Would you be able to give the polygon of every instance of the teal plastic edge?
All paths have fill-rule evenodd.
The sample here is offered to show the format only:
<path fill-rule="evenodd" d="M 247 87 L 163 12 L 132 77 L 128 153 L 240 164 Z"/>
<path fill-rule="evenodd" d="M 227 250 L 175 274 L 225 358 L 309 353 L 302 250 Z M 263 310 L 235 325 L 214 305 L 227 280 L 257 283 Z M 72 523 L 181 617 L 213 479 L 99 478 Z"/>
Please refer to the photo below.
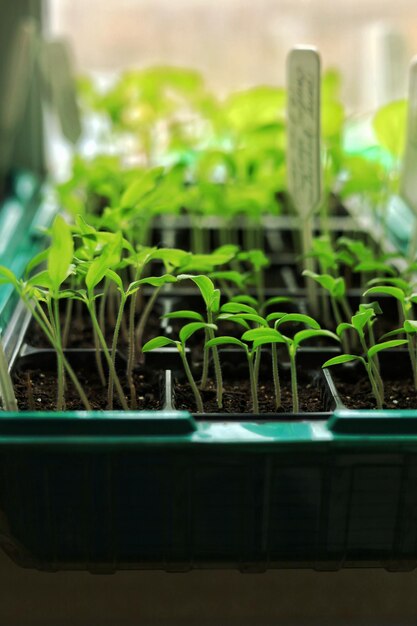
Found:
<path fill-rule="evenodd" d="M 417 437 L 417 410 L 352 410 L 344 409 L 335 411 L 333 415 L 329 420 L 328 425 L 329 430 L 336 435 L 369 436 L 381 436 L 393 438 L 403 438 L 408 441 L 411 435 Z"/>
<path fill-rule="evenodd" d="M 43 244 L 42 240 L 39 236 L 41 228 L 47 226 L 57 209 L 56 205 L 47 198 L 46 188 L 41 186 L 41 182 L 27 172 L 21 172 L 15 175 L 12 195 L 5 200 L 0 207 L 0 264 L 9 268 L 19 277 L 21 277 L 28 262 L 41 248 Z M 6 327 L 10 319 L 17 301 L 17 297 L 11 285 L 0 285 L 0 334 Z"/>

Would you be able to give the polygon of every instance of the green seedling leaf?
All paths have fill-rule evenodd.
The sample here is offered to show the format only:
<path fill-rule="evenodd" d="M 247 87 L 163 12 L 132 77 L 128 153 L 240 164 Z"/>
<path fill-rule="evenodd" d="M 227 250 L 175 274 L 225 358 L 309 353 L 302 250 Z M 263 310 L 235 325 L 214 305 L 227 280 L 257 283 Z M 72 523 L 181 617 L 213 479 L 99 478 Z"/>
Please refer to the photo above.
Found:
<path fill-rule="evenodd" d="M 255 310 L 257 310 L 259 306 L 259 303 L 257 299 L 251 296 L 247 295 L 238 295 L 240 296 L 235 296 L 231 298 L 230 302 L 233 303 L 238 303 L 245 304 L 250 306 Z"/>
<path fill-rule="evenodd" d="M 183 250 L 179 249 L 169 248 L 159 248 L 153 253 L 152 258 L 160 260 L 168 266 L 173 268 L 177 268 L 186 263 L 188 259 L 192 259 L 192 254 Z"/>
<path fill-rule="evenodd" d="M 387 286 L 379 286 L 377 287 L 372 287 L 365 291 L 362 297 L 366 297 L 371 294 L 385 295 L 393 297 L 403 303 L 405 302 L 405 297 L 404 293 L 401 289 L 397 287 Z"/>
<path fill-rule="evenodd" d="M 387 285 L 397 287 L 401 290 L 406 294 L 410 293 L 411 289 L 409 282 L 397 277 L 396 278 L 386 277 L 377 277 L 368 281 L 368 286 L 379 285 L 385 286 Z"/>
<path fill-rule="evenodd" d="M 231 321 L 232 322 L 239 324 L 249 331 L 250 327 L 245 318 L 244 320 L 242 315 L 236 314 L 229 314 L 225 313 L 227 314 L 220 314 L 217 318 L 217 320 Z"/>
<path fill-rule="evenodd" d="M 276 305 L 291 302 L 291 298 L 278 296 L 276 297 L 272 297 L 266 300 L 263 305 L 263 310 L 265 310 L 270 307 Z"/>
<path fill-rule="evenodd" d="M 293 313 L 291 314 L 286 314 L 279 318 L 275 325 L 277 329 L 281 324 L 289 322 L 302 323 L 314 329 L 320 329 L 319 323 L 311 317 L 304 314 Z"/>
<path fill-rule="evenodd" d="M 210 272 L 209 277 L 213 280 L 223 280 L 234 284 L 241 288 L 243 288 L 247 279 L 248 274 L 242 274 L 236 271 L 218 271 L 214 272 Z"/>
<path fill-rule="evenodd" d="M 268 337 L 264 336 L 266 337 L 260 337 L 254 340 L 253 343 L 253 348 L 255 349 L 263 345 L 273 344 L 280 343 L 288 343 L 284 337 L 283 336 L 279 337 L 280 336 L 272 337 Z"/>
<path fill-rule="evenodd" d="M 406 320 L 404 323 L 404 331 L 407 333 L 417 333 L 417 321 L 413 320 Z"/>
<path fill-rule="evenodd" d="M 199 330 L 204 329 L 208 329 L 217 330 L 217 326 L 213 324 L 210 324 L 198 322 L 191 322 L 182 328 L 179 334 L 180 341 L 184 346 L 187 341 L 193 334 Z"/>
<path fill-rule="evenodd" d="M 33 257 L 32 258 L 28 263 L 25 269 L 25 277 L 28 277 L 32 272 L 35 268 L 47 261 L 47 260 L 49 253 L 49 249 L 45 249 L 40 252 Z"/>
<path fill-rule="evenodd" d="M 207 308 L 210 309 L 212 304 L 213 299 L 216 297 L 215 293 L 215 287 L 211 279 L 206 276 L 202 275 L 198 275 L 196 276 L 188 274 L 181 274 L 177 277 L 179 281 L 186 280 L 190 280 L 195 283 L 199 290 L 203 298 Z"/>
<path fill-rule="evenodd" d="M 120 276 L 114 271 L 110 269 L 108 269 L 105 274 L 105 276 L 111 280 L 116 284 L 118 288 L 121 293 L 124 293 L 124 289 L 123 282 Z"/>
<path fill-rule="evenodd" d="M 293 339 L 293 343 L 296 348 L 303 342 L 309 339 L 314 338 L 321 336 L 330 338 L 335 340 L 339 342 L 339 337 L 334 333 L 330 331 L 324 330 L 319 330 L 313 329 L 311 330 L 306 330 L 300 331 L 296 333 Z"/>
<path fill-rule="evenodd" d="M 14 273 L 9 269 L 4 266 L 0 266 L 0 284 L 13 284 L 11 285 L 17 286 L 18 284 L 18 280 Z"/>
<path fill-rule="evenodd" d="M 166 319 L 191 319 L 200 322 L 204 323 L 204 317 L 199 313 L 194 311 L 186 310 L 178 310 L 180 311 L 171 312 L 161 316 Z"/>
<path fill-rule="evenodd" d="M 398 159 L 402 157 L 404 151 L 405 143 L 407 108 L 407 104 L 406 100 L 399 100 L 390 103 L 380 108 L 375 115 L 373 121 L 373 125 L 377 139 L 380 145 L 390 152 L 391 155 Z"/>
<path fill-rule="evenodd" d="M 237 314 L 223 314 L 229 317 L 227 318 L 230 319 L 238 319 L 242 320 L 251 321 L 260 325 L 266 327 L 268 326 L 266 320 L 260 316 L 255 314 L 249 313 L 239 313 Z M 221 315 L 219 318 L 227 319 L 226 318 Z"/>
<path fill-rule="evenodd" d="M 259 315 L 256 309 L 244 303 L 229 302 L 224 304 L 221 308 L 221 313 L 246 313 L 250 314 Z"/>
<path fill-rule="evenodd" d="M 363 337 L 363 330 L 369 321 L 373 318 L 375 314 L 373 309 L 369 308 L 352 316 L 352 325 L 361 337 Z"/>
<path fill-rule="evenodd" d="M 343 322 L 338 325 L 336 329 L 336 333 L 340 338 L 344 332 L 351 329 L 355 329 L 353 325 L 349 323 Z"/>
<path fill-rule="evenodd" d="M 177 278 L 171 274 L 165 274 L 158 277 L 148 277 L 132 282 L 128 289 L 134 288 L 138 286 L 143 284 L 147 284 L 156 287 L 160 287 L 168 283 L 173 283 L 177 282 Z"/>
<path fill-rule="evenodd" d="M 398 347 L 407 343 L 407 340 L 390 340 L 392 341 L 388 341 L 372 346 L 368 351 L 368 357 L 371 358 L 377 353 L 384 350 L 392 348 Z"/>
<path fill-rule="evenodd" d="M 177 342 L 167 337 L 161 336 L 152 339 L 146 342 L 142 348 L 142 352 L 149 352 L 155 349 L 161 348 L 169 345 L 172 346 L 176 346 Z"/>
<path fill-rule="evenodd" d="M 356 355 L 346 354 L 342 354 L 344 355 L 337 356 L 330 359 L 325 362 L 322 366 L 322 368 L 330 367 L 334 365 L 337 365 L 357 360 L 359 360 L 363 361 L 362 357 Z"/>
<path fill-rule="evenodd" d="M 362 312 L 367 310 L 372 309 L 376 315 L 380 314 L 384 313 L 383 312 L 380 306 L 379 302 L 373 302 L 371 303 L 361 303 L 359 306 L 359 311 Z"/>
<path fill-rule="evenodd" d="M 245 343 L 234 337 L 228 336 L 223 336 L 221 337 L 217 337 L 210 340 L 205 344 L 206 348 L 211 348 L 216 346 L 225 345 L 235 345 L 240 347 L 247 351 L 247 347 Z"/>
<path fill-rule="evenodd" d="M 242 336 L 243 341 L 254 341 L 261 338 L 268 339 L 273 339 L 280 338 L 282 343 L 288 341 L 286 337 L 276 330 L 268 327 L 261 327 L 259 328 L 252 329 L 246 332 Z"/>
<path fill-rule="evenodd" d="M 100 255 L 94 259 L 89 268 L 85 280 L 88 291 L 92 293 L 94 289 L 101 281 L 104 277 L 108 269 L 110 269 L 118 264 L 120 260 L 122 249 L 122 235 L 119 231 L 103 249 Z"/>
<path fill-rule="evenodd" d="M 70 227 L 61 215 L 57 215 L 54 220 L 51 229 L 51 245 L 48 252 L 47 261 L 47 266 L 52 290 L 58 292 L 61 285 L 68 277 L 73 259 L 74 249 L 72 234 Z"/>
<path fill-rule="evenodd" d="M 344 279 L 341 277 L 335 278 L 328 274 L 324 274 L 320 275 L 313 272 L 309 270 L 304 270 L 302 273 L 303 276 L 306 276 L 314 280 L 330 293 L 333 297 L 338 298 L 342 298 L 345 294 L 346 288 Z"/>
<path fill-rule="evenodd" d="M 362 262 L 358 264 L 354 267 L 354 272 L 382 272 L 386 274 L 389 274 L 393 276 L 396 274 L 395 270 L 384 262 L 375 260 L 376 261 L 368 261 Z"/>

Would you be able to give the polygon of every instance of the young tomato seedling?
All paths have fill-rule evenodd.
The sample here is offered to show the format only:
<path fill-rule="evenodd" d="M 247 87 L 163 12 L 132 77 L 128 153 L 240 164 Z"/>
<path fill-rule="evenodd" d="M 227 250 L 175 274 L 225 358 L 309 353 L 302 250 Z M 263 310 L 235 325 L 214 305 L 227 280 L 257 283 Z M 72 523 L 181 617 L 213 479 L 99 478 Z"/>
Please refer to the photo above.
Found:
<path fill-rule="evenodd" d="M 204 412 L 203 402 L 198 388 L 191 371 L 186 354 L 186 343 L 191 336 L 196 332 L 203 329 L 205 330 L 210 330 L 214 332 L 217 328 L 214 324 L 210 324 L 199 322 L 192 322 L 186 325 L 179 331 L 179 341 L 163 336 L 154 338 L 147 342 L 143 347 L 143 353 L 168 346 L 175 346 L 179 352 L 187 379 L 193 392 L 197 407 L 197 412 L 202 413 Z"/>

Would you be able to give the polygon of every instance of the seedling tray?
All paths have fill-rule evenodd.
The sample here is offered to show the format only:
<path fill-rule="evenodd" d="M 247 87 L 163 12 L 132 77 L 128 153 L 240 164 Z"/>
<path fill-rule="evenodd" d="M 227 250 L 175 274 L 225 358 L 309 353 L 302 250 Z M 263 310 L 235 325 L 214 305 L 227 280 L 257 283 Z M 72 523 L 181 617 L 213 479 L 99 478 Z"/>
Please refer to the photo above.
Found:
<path fill-rule="evenodd" d="M 326 411 L 318 413 L 254 414 L 195 414 L 176 410 L 171 383 L 177 372 L 177 359 L 169 351 L 147 355 L 146 366 L 159 372 L 163 409 L 152 412 L 28 412 L 0 413 L 0 545 L 18 565 L 48 571 L 75 569 L 104 573 L 125 569 L 162 569 L 168 571 L 188 571 L 195 568 L 231 568 L 246 572 L 258 572 L 273 568 L 310 568 L 318 570 L 337 570 L 343 567 L 382 567 L 392 571 L 412 570 L 417 566 L 417 411 L 348 411 L 341 403 L 330 372 L 320 373 Z M 30 320 L 17 307 L 5 335 L 6 351 L 15 368 L 23 368 L 52 358 L 51 351 L 25 345 L 25 330 Z M 318 372 L 325 358 L 321 347 L 300 353 L 300 366 Z M 27 254 L 29 258 L 40 244 L 35 231 L 31 231 Z M 69 351 L 69 356 L 88 362 L 92 351 Z M 303 289 L 295 290 L 295 307 L 305 307 Z M 197 296 L 188 290 L 175 294 L 191 299 L 198 308 Z M 288 295 L 288 281 L 269 295 Z"/>
<path fill-rule="evenodd" d="M 168 353 L 148 355 L 153 360 L 146 365 L 160 370 L 164 409 L 156 412 L 132 412 L 0 413 L 0 543 L 8 555 L 19 565 L 49 571 L 76 569 L 107 573 L 123 569 L 162 569 L 168 571 L 188 571 L 194 568 L 233 568 L 245 572 L 258 572 L 273 568 L 312 568 L 318 570 L 335 570 L 345 567 L 383 567 L 391 571 L 409 570 L 417 566 L 417 411 L 347 411 L 340 402 L 329 372 L 325 371 L 322 383 L 329 410 L 323 414 L 239 415 L 198 415 L 172 410 L 169 367 L 176 371 L 175 355 Z M 13 366 L 22 368 L 53 358 L 51 351 L 23 347 Z M 321 350 L 310 348 L 300 362 L 309 368 L 324 358 Z M 71 359 L 88 360 L 92 351 L 72 351 Z"/>

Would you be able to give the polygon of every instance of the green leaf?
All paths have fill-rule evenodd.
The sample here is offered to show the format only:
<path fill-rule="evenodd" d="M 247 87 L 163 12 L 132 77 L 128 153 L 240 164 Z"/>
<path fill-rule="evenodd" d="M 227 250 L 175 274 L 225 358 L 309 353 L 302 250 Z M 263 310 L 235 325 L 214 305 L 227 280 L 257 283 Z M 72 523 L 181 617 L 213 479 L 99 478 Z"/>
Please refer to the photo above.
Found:
<path fill-rule="evenodd" d="M 291 298 L 278 296 L 276 297 L 272 297 L 266 300 L 263 304 L 263 310 L 265 310 L 270 307 L 277 304 L 281 304 L 291 302 Z"/>
<path fill-rule="evenodd" d="M 405 334 L 407 332 L 406 331 L 404 327 L 403 328 L 395 329 L 386 333 L 383 335 L 382 335 L 381 339 L 384 340 L 388 338 L 393 336 L 397 336 L 401 334 Z M 410 331 L 413 332 L 415 331 Z"/>
<path fill-rule="evenodd" d="M 274 329 L 267 327 L 259 327 L 245 332 L 242 336 L 243 341 L 254 341 L 261 338 L 268 339 L 276 339 L 280 338 L 281 342 L 285 342 L 288 340 L 281 333 Z"/>
<path fill-rule="evenodd" d="M 163 318 L 168 319 L 191 319 L 200 322 L 204 322 L 203 316 L 199 313 L 194 311 L 188 310 L 180 310 L 168 313 L 162 316 Z"/>
<path fill-rule="evenodd" d="M 247 330 L 251 328 L 245 319 L 243 319 L 242 314 L 232 314 L 224 313 L 226 314 L 221 314 L 217 317 L 217 321 L 221 321 L 221 320 L 234 322 L 242 326 Z"/>
<path fill-rule="evenodd" d="M 212 280 L 223 280 L 234 284 L 242 288 L 245 284 L 247 276 L 246 274 L 242 274 L 236 271 L 218 271 L 214 272 L 211 272 L 209 276 Z"/>
<path fill-rule="evenodd" d="M 248 295 L 239 295 L 231 298 L 230 302 L 245 304 L 251 306 L 256 312 L 259 306 L 259 303 L 256 298 L 253 297 Z"/>
<path fill-rule="evenodd" d="M 325 362 L 322 366 L 322 368 L 331 367 L 331 366 L 345 363 L 350 362 L 356 360 L 364 360 L 360 357 L 356 355 L 346 354 L 342 354 L 344 355 L 337 356 L 330 359 Z"/>
<path fill-rule="evenodd" d="M 352 316 L 352 325 L 356 330 L 361 337 L 363 337 L 363 330 L 368 323 L 375 315 L 374 311 L 371 307 L 367 309 Z"/>
<path fill-rule="evenodd" d="M 124 289 L 123 282 L 120 276 L 114 271 L 110 269 L 108 269 L 105 274 L 105 276 L 111 280 L 116 284 L 118 288 L 121 293 L 124 293 Z"/>
<path fill-rule="evenodd" d="M 251 314 L 258 315 L 257 310 L 253 307 L 243 303 L 229 302 L 224 304 L 221 308 L 221 313 L 246 313 Z"/>
<path fill-rule="evenodd" d="M 48 252 L 47 261 L 48 271 L 51 283 L 51 287 L 54 292 L 58 292 L 61 285 L 69 275 L 71 265 L 73 260 L 74 248 L 72 235 L 70 227 L 61 215 L 57 215 L 54 220 L 51 229 L 51 245 Z"/>
<path fill-rule="evenodd" d="M 25 269 L 25 276 L 28 277 L 35 268 L 39 265 L 43 263 L 47 260 L 49 252 L 49 249 L 45 249 L 40 252 L 33 257 L 32 258 L 28 263 Z"/>
<path fill-rule="evenodd" d="M 117 265 L 120 261 L 122 246 L 122 235 L 119 231 L 103 249 L 100 255 L 93 260 L 88 270 L 85 281 L 88 291 L 91 293 L 104 277 L 107 271 Z"/>
<path fill-rule="evenodd" d="M 177 282 L 177 278 L 171 274 L 165 274 L 158 277 L 147 277 L 133 282 L 129 287 L 133 286 L 135 287 L 143 284 L 147 284 L 156 287 L 160 287 L 168 283 L 173 283 Z"/>
<path fill-rule="evenodd" d="M 288 343 L 288 341 L 284 336 L 268 337 L 264 336 L 266 337 L 260 337 L 254 340 L 253 343 L 253 348 L 255 349 L 263 345 L 266 345 L 280 343 Z"/>
<path fill-rule="evenodd" d="M 302 273 L 303 276 L 306 276 L 314 280 L 321 286 L 328 291 L 332 296 L 336 298 L 340 298 L 344 296 L 346 290 L 344 278 L 340 277 L 336 278 L 328 274 L 322 274 L 320 275 L 310 271 L 311 270 L 304 270 Z"/>
<path fill-rule="evenodd" d="M 324 330 L 319 330 L 313 329 L 311 330 L 306 330 L 300 331 L 296 333 L 293 339 L 293 343 L 296 348 L 303 342 L 309 339 L 314 338 L 321 336 L 330 338 L 335 340 L 340 341 L 338 336 L 334 333 L 330 331 Z"/>
<path fill-rule="evenodd" d="M 183 327 L 180 331 L 179 336 L 181 343 L 184 345 L 191 336 L 196 332 L 202 329 L 210 329 L 217 330 L 217 326 L 213 324 L 210 324 L 198 322 L 191 322 Z"/>
<path fill-rule="evenodd" d="M 396 272 L 393 268 L 386 264 L 386 262 L 374 260 L 362 262 L 353 267 L 355 272 L 382 272 L 393 276 Z"/>
<path fill-rule="evenodd" d="M 228 336 L 224 336 L 220 337 L 217 337 L 210 340 L 205 344 L 205 348 L 209 348 L 221 345 L 236 345 L 242 348 L 246 351 L 248 349 L 245 343 L 234 337 Z"/>
<path fill-rule="evenodd" d="M 14 273 L 9 269 L 4 266 L 0 266 L 0 284 L 12 284 L 17 287 L 18 281 L 18 280 Z"/>
<path fill-rule="evenodd" d="M 407 104 L 406 100 L 399 100 L 390 103 L 380 108 L 375 115 L 373 119 L 373 125 L 377 139 L 380 145 L 389 151 L 392 156 L 398 159 L 402 157 L 404 151 L 406 130 Z"/>
<path fill-rule="evenodd" d="M 396 287 L 388 286 L 380 286 L 376 287 L 372 287 L 365 291 L 362 297 L 366 297 L 371 294 L 385 295 L 393 297 L 403 303 L 405 302 L 405 296 L 402 290 Z"/>
<path fill-rule="evenodd" d="M 207 308 L 210 309 L 214 295 L 215 287 L 211 279 L 206 276 L 202 275 L 196 275 L 182 274 L 177 277 L 179 281 L 186 280 L 188 279 L 195 283 L 199 290 L 203 298 Z"/>
<path fill-rule="evenodd" d="M 170 345 L 171 346 L 176 346 L 177 342 L 169 338 L 164 336 L 160 336 L 152 339 L 145 343 L 142 348 L 142 352 L 147 352 Z"/>
<path fill-rule="evenodd" d="M 302 323 L 314 329 L 320 329 L 320 326 L 318 322 L 308 315 L 295 313 L 290 313 L 292 314 L 287 314 L 281 317 L 275 325 L 277 329 L 281 324 L 289 322 Z"/>
<path fill-rule="evenodd" d="M 368 351 L 368 357 L 371 358 L 377 353 L 384 350 L 396 347 L 403 345 L 407 343 L 407 340 L 390 340 L 392 341 L 388 341 L 372 346 Z"/>
<path fill-rule="evenodd" d="M 380 306 L 379 302 L 374 302 L 370 303 L 361 303 L 359 306 L 359 311 L 361 312 L 365 311 L 369 309 L 372 309 L 376 315 L 378 314 L 382 314 L 383 312 Z"/>
<path fill-rule="evenodd" d="M 353 325 L 345 322 L 343 322 L 338 325 L 336 329 L 336 333 L 339 337 L 347 330 L 354 329 Z"/>
<path fill-rule="evenodd" d="M 404 331 L 408 333 L 416 333 L 417 331 L 417 321 L 413 320 L 406 320 L 404 323 Z"/>

